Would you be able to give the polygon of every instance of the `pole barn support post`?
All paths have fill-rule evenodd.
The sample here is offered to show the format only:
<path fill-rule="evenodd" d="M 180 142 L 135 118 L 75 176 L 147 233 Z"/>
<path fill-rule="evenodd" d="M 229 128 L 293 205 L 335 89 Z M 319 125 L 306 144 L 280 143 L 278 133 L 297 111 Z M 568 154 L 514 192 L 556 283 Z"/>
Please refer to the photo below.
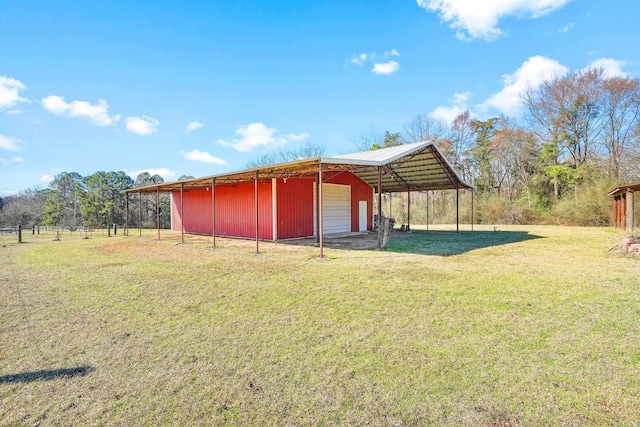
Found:
<path fill-rule="evenodd" d="M 158 186 L 156 193 L 156 205 L 157 233 L 158 241 L 162 240 L 161 239 L 160 232 L 160 203 L 159 188 Z"/>
<path fill-rule="evenodd" d="M 474 191 L 475 190 L 471 189 L 471 231 L 475 230 L 474 229 Z"/>
<path fill-rule="evenodd" d="M 408 233 L 410 230 L 410 190 L 408 190 L 407 193 L 407 227 L 406 229 Z"/>
<path fill-rule="evenodd" d="M 322 185 L 323 179 L 322 164 L 320 161 L 318 164 L 318 178 L 319 184 L 317 192 L 318 196 L 318 232 L 319 240 L 320 258 L 324 258 L 323 247 L 323 231 L 324 227 L 323 208 L 323 190 L 322 192 L 323 183 Z"/>
<path fill-rule="evenodd" d="M 378 165 L 378 175 L 377 190 L 378 208 L 377 225 L 378 235 L 376 247 L 377 249 L 381 249 L 382 233 L 382 173 L 382 167 Z"/>
<path fill-rule="evenodd" d="M 141 191 L 138 192 L 139 198 L 139 205 L 138 210 L 139 208 L 138 217 L 138 223 L 139 233 L 139 237 L 142 237 L 142 204 Z"/>
<path fill-rule="evenodd" d="M 459 188 L 456 184 L 456 233 L 459 233 Z"/>
<path fill-rule="evenodd" d="M 255 184 L 255 229 L 256 249 L 256 254 L 259 254 L 259 211 L 258 184 L 259 174 L 256 169 L 255 176 L 255 180 L 254 178 Z"/>
<path fill-rule="evenodd" d="M 315 202 L 315 206 L 316 212 L 315 210 L 316 228 L 315 232 L 316 234 L 316 243 L 320 243 L 320 227 L 319 214 L 320 210 L 319 193 L 319 189 L 322 184 L 322 181 L 320 175 L 321 166 L 319 163 L 319 171 L 316 177 L 316 187 Z"/>
<path fill-rule="evenodd" d="M 429 190 L 427 190 L 426 193 L 426 229 L 428 232 L 429 228 Z"/>
<path fill-rule="evenodd" d="M 128 227 L 129 213 L 128 194 L 130 193 L 125 193 L 125 228 L 124 232 L 125 236 L 128 236 Z"/>
<path fill-rule="evenodd" d="M 184 231 L 185 233 L 184 220 L 185 215 L 184 212 L 184 185 L 182 182 L 180 185 L 180 202 L 181 206 L 180 207 L 181 229 L 181 243 L 184 244 Z"/>
<path fill-rule="evenodd" d="M 212 178 L 211 190 L 212 212 L 212 233 L 213 247 L 215 250 L 216 246 L 216 238 L 215 227 L 216 223 L 215 212 L 215 178 Z"/>

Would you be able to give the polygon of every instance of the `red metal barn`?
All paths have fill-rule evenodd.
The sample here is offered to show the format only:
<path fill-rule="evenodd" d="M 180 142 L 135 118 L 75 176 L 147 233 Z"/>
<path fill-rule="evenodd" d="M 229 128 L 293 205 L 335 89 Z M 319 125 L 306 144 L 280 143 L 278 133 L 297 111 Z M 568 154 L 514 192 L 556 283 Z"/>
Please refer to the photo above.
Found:
<path fill-rule="evenodd" d="M 459 189 L 473 190 L 473 186 L 463 181 L 448 161 L 431 141 L 414 143 L 358 153 L 330 157 L 314 158 L 176 182 L 170 182 L 126 190 L 126 194 L 155 193 L 159 201 L 159 192 L 169 192 L 171 196 L 172 230 L 180 231 L 184 242 L 184 233 L 192 233 L 212 235 L 214 248 L 216 235 L 256 239 L 256 251 L 260 240 L 279 240 L 317 235 L 322 257 L 323 235 L 333 233 L 357 232 L 373 229 L 374 195 L 377 214 L 382 217 L 381 198 L 383 193 L 407 192 L 407 228 L 410 223 L 410 193 L 417 191 L 440 190 L 456 190 L 456 203 Z"/>
<path fill-rule="evenodd" d="M 216 223 L 216 235 L 249 238 L 256 238 L 255 182 L 241 182 L 236 184 L 218 185 L 203 189 L 190 189 L 186 191 L 175 191 L 171 192 L 172 230 L 181 232 L 183 225 L 185 232 L 211 235 L 213 231 L 213 217 Z M 257 195 L 258 207 L 258 238 L 264 240 L 278 240 L 316 235 L 317 220 L 316 191 L 317 183 L 315 177 L 302 177 L 259 179 Z M 373 188 L 351 172 L 342 172 L 326 179 L 323 185 L 323 230 L 324 234 L 372 230 L 373 224 Z M 215 217 L 211 211 L 215 205 Z"/>

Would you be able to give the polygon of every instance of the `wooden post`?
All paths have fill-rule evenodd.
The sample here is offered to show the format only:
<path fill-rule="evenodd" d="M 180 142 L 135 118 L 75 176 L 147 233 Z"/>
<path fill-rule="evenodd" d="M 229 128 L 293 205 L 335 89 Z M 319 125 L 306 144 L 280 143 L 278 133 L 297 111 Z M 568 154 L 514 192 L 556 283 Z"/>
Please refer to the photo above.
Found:
<path fill-rule="evenodd" d="M 20 224 L 17 226 L 18 242 L 18 243 L 22 243 L 22 226 Z"/>
<path fill-rule="evenodd" d="M 633 231 L 635 226 L 634 209 L 634 193 L 632 189 L 628 188 L 627 191 L 627 219 L 626 226 L 627 230 Z"/>

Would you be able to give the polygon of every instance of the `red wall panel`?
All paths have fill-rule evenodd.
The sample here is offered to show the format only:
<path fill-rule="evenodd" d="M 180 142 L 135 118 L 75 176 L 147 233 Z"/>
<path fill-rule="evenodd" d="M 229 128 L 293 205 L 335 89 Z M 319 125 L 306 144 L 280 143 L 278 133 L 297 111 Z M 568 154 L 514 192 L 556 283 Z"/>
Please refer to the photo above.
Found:
<path fill-rule="evenodd" d="M 255 195 L 254 182 L 247 182 L 232 186 L 215 186 L 216 235 L 255 238 Z M 184 218 L 185 232 L 211 234 L 212 230 L 211 199 L 210 191 L 202 190 L 190 190 L 184 192 L 184 216 L 180 215 L 180 192 L 172 192 L 172 229 L 179 232 L 181 228 L 181 218 Z M 259 238 L 269 240 L 273 238 L 271 181 L 259 181 L 258 197 L 259 225 Z"/>
<path fill-rule="evenodd" d="M 313 227 L 313 188 L 315 180 L 313 177 L 289 178 L 286 183 L 281 179 L 276 179 L 277 239 L 312 236 L 314 232 Z M 254 181 L 232 185 L 215 185 L 216 235 L 251 238 L 255 238 L 255 204 Z M 212 234 L 211 198 L 211 192 L 204 190 L 184 190 L 184 218 L 185 232 L 193 233 Z M 363 200 L 367 201 L 367 228 L 372 230 L 373 200 L 373 192 L 371 187 L 350 172 L 344 172 L 325 180 L 326 183 L 351 185 L 351 231 L 359 231 L 359 201 Z M 259 181 L 259 238 L 267 240 L 273 239 L 272 180 Z M 180 192 L 172 192 L 172 230 L 181 231 Z"/>
<path fill-rule="evenodd" d="M 283 179 L 278 179 L 276 187 L 277 203 L 277 238 L 282 239 L 311 236 L 314 234 L 313 225 L 313 186 L 316 179 L 310 178 L 291 178 L 285 183 Z"/>

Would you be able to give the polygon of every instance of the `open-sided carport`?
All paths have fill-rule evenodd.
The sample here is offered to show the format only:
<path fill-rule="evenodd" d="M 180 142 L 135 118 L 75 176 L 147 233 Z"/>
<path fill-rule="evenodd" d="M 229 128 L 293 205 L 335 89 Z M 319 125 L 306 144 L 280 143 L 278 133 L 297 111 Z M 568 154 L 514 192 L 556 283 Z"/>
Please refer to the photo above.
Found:
<path fill-rule="evenodd" d="M 184 232 L 194 232 L 211 235 L 213 247 L 222 227 L 225 235 L 255 239 L 257 253 L 260 240 L 277 240 L 293 237 L 317 236 L 321 256 L 323 256 L 323 239 L 325 231 L 325 215 L 344 220 L 338 211 L 348 209 L 351 231 L 361 230 L 366 221 L 366 229 L 373 229 L 373 194 L 377 194 L 377 216 L 382 217 L 382 193 L 407 192 L 409 202 L 407 216 L 410 225 L 410 191 L 456 190 L 456 229 L 459 229 L 459 190 L 474 190 L 472 185 L 463 181 L 453 167 L 430 140 L 376 150 L 336 156 L 314 158 L 176 182 L 171 182 L 126 190 L 127 220 L 128 216 L 128 193 L 155 193 L 158 199 L 160 192 L 172 193 L 172 224 L 178 224 L 184 242 Z M 346 191 L 337 186 L 348 186 L 349 201 L 345 203 Z M 160 234 L 158 210 L 158 239 Z M 184 206 L 191 206 L 191 211 Z"/>

